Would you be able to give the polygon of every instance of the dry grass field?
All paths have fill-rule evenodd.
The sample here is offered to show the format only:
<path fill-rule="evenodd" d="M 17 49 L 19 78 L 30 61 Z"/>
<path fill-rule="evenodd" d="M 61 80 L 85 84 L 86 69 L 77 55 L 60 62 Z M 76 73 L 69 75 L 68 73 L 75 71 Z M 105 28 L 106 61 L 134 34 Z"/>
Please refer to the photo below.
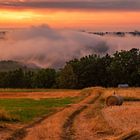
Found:
<path fill-rule="evenodd" d="M 140 138 L 140 88 L 129 88 L 125 89 L 117 88 L 106 88 L 96 87 L 94 88 L 89 88 L 81 90 L 59 90 L 37 91 L 27 91 L 23 90 L 19 91 L 1 90 L 0 95 L 0 117 L 1 121 L 0 128 L 0 140 L 139 140 Z M 105 105 L 105 100 L 108 96 L 113 95 L 114 91 L 118 95 L 123 96 L 125 101 L 122 106 L 113 106 L 109 107 Z"/>

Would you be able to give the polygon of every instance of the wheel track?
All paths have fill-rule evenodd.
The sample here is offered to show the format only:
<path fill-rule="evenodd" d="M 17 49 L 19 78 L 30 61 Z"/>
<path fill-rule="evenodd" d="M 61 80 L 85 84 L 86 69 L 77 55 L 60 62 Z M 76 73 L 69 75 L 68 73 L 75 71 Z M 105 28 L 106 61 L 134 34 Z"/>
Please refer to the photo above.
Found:
<path fill-rule="evenodd" d="M 129 133 L 124 135 L 125 136 L 122 136 L 114 140 L 140 140 L 140 132 L 138 131 L 133 131 Z"/>
<path fill-rule="evenodd" d="M 28 133 L 28 129 L 32 128 L 36 126 L 45 120 L 54 115 L 60 112 L 61 112 L 67 108 L 71 107 L 69 106 L 70 107 L 66 107 L 56 112 L 53 112 L 49 114 L 44 116 L 38 120 L 34 122 L 19 129 L 18 129 L 12 133 L 12 135 L 5 140 L 22 140 L 26 137 Z M 92 93 L 87 93 L 85 97 L 82 101 L 89 97 L 91 94 Z"/>
<path fill-rule="evenodd" d="M 88 108 L 88 105 L 82 105 L 84 106 L 80 106 L 79 109 L 75 110 L 68 118 L 64 124 L 63 126 L 63 130 L 62 137 L 61 135 L 62 140 L 73 140 L 74 138 L 75 132 L 73 128 L 73 125 L 75 120 L 78 115 L 80 115 L 80 113 L 84 111 L 84 110 Z M 88 100 L 87 104 L 93 104 L 100 98 L 101 94 L 100 92 L 96 97 L 93 97 L 89 102 Z"/>
<path fill-rule="evenodd" d="M 39 124 L 46 119 L 55 114 L 63 110 L 64 110 L 64 108 L 56 112 L 53 112 L 49 114 L 44 116 L 38 120 L 28 125 L 16 130 L 13 134 L 12 132 L 12 135 L 5 140 L 23 140 L 24 138 L 25 136 L 26 138 L 27 132 L 28 134 L 27 129 L 28 129 L 33 127 Z"/>

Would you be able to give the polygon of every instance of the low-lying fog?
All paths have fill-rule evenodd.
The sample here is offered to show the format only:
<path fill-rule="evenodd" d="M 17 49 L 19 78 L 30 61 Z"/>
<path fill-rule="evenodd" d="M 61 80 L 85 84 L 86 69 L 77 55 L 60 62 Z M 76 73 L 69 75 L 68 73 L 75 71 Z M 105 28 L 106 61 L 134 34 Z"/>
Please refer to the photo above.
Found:
<path fill-rule="evenodd" d="M 65 63 L 66 62 L 74 58 L 79 58 L 83 56 L 95 53 L 103 55 L 107 53 L 111 54 L 115 52 L 117 50 L 127 50 L 135 47 L 136 48 L 140 48 L 140 37 L 112 37 L 110 36 L 106 37 L 106 36 L 102 37 L 97 35 L 90 34 L 82 32 L 66 30 L 55 30 L 46 25 L 41 25 L 43 26 L 36 27 L 32 27 L 27 29 L 11 31 L 6 34 L 6 39 L 4 40 L 0 39 L 0 59 L 3 60 L 14 60 L 29 63 L 33 63 L 39 66 L 44 67 L 52 67 L 57 68 L 62 67 Z"/>

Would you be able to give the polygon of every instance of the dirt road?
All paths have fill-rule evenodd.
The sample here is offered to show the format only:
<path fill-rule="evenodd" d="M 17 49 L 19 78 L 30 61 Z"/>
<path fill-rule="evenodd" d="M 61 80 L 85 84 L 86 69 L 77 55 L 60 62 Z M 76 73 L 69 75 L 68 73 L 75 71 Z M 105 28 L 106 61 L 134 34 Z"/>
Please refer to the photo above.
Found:
<path fill-rule="evenodd" d="M 74 132 L 73 129 L 74 120 L 75 121 L 77 116 L 87 108 L 88 108 L 89 104 L 93 102 L 93 103 L 99 98 L 100 94 L 95 93 L 95 94 L 92 93 L 82 101 L 80 103 L 72 105 L 46 119 L 39 124 L 32 128 L 30 128 L 27 130 L 28 132 L 27 136 L 23 139 L 26 140 L 61 140 L 63 139 L 68 140 L 73 139 Z"/>
<path fill-rule="evenodd" d="M 37 122 L 32 125 L 26 127 L 15 133 L 11 138 L 6 140 L 137 140 L 134 138 L 138 138 L 138 140 L 140 135 L 138 131 L 132 131 L 128 132 L 120 131 L 121 129 L 119 128 L 118 127 L 119 131 L 116 131 L 115 127 L 116 126 L 109 123 L 109 118 L 114 119 L 115 115 L 111 116 L 105 116 L 108 110 L 112 113 L 107 113 L 107 115 L 114 113 L 114 109 L 110 111 L 110 108 L 104 108 L 105 106 L 103 100 L 103 95 L 105 91 L 105 89 L 101 88 L 95 88 L 89 92 L 87 96 L 80 102 L 75 104 L 73 104 L 65 108 L 50 116 L 47 116 L 43 118 L 38 122 Z M 117 107 L 118 109 L 117 111 L 116 109 L 116 116 L 123 109 L 121 108 L 125 108 L 125 105 L 121 107 Z M 115 121 L 114 123 L 119 123 L 119 121 Z M 124 116 L 128 117 L 127 115 Z M 139 110 L 139 105 L 138 108 Z M 126 123 L 128 122 L 127 120 Z"/>

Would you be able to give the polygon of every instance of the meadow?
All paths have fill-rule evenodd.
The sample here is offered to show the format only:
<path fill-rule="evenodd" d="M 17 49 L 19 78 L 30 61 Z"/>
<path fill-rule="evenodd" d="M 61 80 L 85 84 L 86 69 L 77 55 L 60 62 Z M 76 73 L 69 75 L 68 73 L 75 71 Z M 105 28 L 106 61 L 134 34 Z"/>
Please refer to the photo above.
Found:
<path fill-rule="evenodd" d="M 11 121 L 28 122 L 33 120 L 33 119 L 38 117 L 41 116 L 52 113 L 53 112 L 57 109 L 55 108 L 65 107 L 70 104 L 74 103 L 76 100 L 76 98 L 66 98 L 62 99 L 42 99 L 38 100 L 30 99 L 0 99 L 0 120 L 3 121 Z"/>

